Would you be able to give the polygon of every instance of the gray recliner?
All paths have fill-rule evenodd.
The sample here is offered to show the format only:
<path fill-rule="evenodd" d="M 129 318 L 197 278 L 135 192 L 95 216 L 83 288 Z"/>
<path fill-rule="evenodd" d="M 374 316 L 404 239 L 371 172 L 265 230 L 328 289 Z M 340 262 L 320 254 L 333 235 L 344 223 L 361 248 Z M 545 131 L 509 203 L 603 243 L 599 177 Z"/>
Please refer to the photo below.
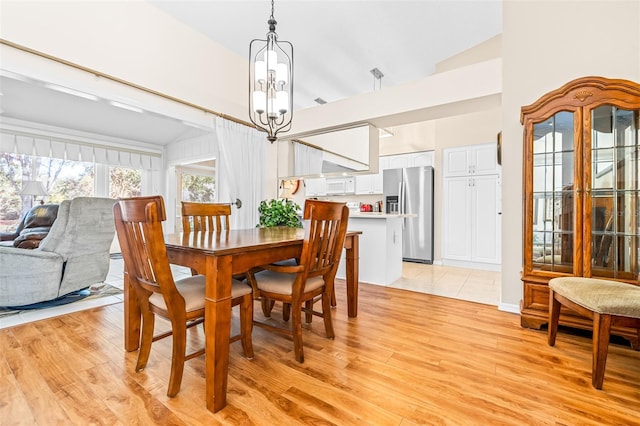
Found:
<path fill-rule="evenodd" d="M 86 288 L 95 283 L 104 281 L 109 271 L 109 250 L 115 234 L 113 214 L 113 206 L 116 200 L 108 198 L 80 197 L 72 200 L 63 201 L 60 205 L 57 217 L 47 236 L 40 243 L 39 247 L 33 250 L 26 250 L 9 247 L 0 247 L 0 306 L 20 306 L 54 299 L 72 292 Z"/>

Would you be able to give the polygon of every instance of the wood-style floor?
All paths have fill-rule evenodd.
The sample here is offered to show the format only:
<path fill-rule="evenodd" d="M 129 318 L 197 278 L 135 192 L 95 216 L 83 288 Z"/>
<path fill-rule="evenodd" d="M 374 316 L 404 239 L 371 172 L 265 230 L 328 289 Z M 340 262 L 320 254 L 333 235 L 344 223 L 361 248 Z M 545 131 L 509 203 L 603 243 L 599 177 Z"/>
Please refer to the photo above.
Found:
<path fill-rule="evenodd" d="M 0 425 L 84 425 L 88 424 L 155 425 L 253 424 L 260 425 L 406 425 L 427 424 L 484 425 L 506 424 L 521 425 L 640 425 L 640 353 L 621 345 L 611 344 L 603 391 L 591 388 L 591 339 L 561 331 L 554 349 L 546 344 L 546 332 L 520 328 L 518 315 L 501 312 L 491 306 L 401 290 L 362 284 L 358 319 L 346 319 L 344 286 L 337 284 L 338 305 L 335 315 L 336 340 L 325 339 L 321 320 L 315 319 L 311 329 L 304 332 L 305 364 L 295 362 L 290 339 L 255 327 L 254 332 L 255 359 L 242 359 L 240 342 L 232 344 L 228 388 L 228 406 L 214 416 L 204 407 L 204 358 L 187 361 L 181 392 L 174 398 L 166 397 L 170 357 L 170 339 L 154 343 L 148 367 L 141 373 L 134 372 L 135 354 L 123 350 L 122 304 L 114 305 L 0 330 Z M 192 333 L 196 344 L 202 343 L 201 329 Z"/>

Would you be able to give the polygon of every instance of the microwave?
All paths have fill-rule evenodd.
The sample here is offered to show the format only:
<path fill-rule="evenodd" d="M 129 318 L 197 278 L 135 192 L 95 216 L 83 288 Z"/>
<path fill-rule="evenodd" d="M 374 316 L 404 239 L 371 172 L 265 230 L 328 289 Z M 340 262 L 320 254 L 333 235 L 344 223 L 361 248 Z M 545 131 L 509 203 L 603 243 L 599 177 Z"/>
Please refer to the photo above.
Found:
<path fill-rule="evenodd" d="M 334 195 L 351 194 L 355 193 L 355 177 L 347 177 L 345 178 L 331 178 L 326 180 L 326 189 L 327 195 Z"/>

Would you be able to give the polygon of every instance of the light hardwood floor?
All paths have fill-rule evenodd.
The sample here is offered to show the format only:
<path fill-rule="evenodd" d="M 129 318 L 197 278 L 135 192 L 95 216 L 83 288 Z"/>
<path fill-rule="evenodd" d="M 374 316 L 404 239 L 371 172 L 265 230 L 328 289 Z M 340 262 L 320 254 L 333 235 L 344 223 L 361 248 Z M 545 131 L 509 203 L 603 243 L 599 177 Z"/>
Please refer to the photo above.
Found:
<path fill-rule="evenodd" d="M 622 425 L 640 424 L 640 353 L 618 344 L 611 345 L 603 391 L 596 391 L 590 385 L 591 340 L 561 331 L 555 348 L 546 345 L 546 332 L 520 328 L 518 315 L 501 312 L 491 306 L 373 285 L 361 285 L 359 318 L 347 320 L 344 286 L 337 283 L 338 308 L 334 311 L 336 340 L 324 339 L 322 323 L 317 320 L 304 332 L 305 364 L 294 361 L 292 342 L 285 337 L 256 327 L 253 332 L 255 359 L 242 359 L 240 343 L 232 344 L 228 388 L 228 406 L 215 415 L 204 409 L 204 358 L 187 361 L 181 392 L 174 398 L 166 397 L 171 345 L 167 339 L 154 343 L 147 370 L 139 373 L 134 372 L 135 354 L 123 350 L 122 304 L 111 305 L 0 330 L 0 425 L 106 424 L 139 425 L 164 424 L 181 425 L 238 424 L 275 425 L 287 424 L 386 425 L 444 424 L 481 425 L 505 424 Z M 202 343 L 202 330 L 192 331 L 193 345 Z M 160 329 L 168 324 L 159 322 Z"/>

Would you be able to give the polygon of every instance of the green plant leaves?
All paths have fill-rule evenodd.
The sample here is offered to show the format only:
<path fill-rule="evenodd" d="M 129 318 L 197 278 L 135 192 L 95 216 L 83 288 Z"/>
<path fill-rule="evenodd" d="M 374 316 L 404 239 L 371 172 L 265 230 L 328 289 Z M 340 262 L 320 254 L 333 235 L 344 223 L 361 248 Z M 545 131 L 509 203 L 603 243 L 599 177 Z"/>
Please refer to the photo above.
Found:
<path fill-rule="evenodd" d="M 301 228 L 302 224 L 300 217 L 300 213 L 301 207 L 296 203 L 288 199 L 271 199 L 271 200 L 262 200 L 258 208 L 259 214 L 259 224 L 255 227 L 270 227 L 281 226 Z"/>

